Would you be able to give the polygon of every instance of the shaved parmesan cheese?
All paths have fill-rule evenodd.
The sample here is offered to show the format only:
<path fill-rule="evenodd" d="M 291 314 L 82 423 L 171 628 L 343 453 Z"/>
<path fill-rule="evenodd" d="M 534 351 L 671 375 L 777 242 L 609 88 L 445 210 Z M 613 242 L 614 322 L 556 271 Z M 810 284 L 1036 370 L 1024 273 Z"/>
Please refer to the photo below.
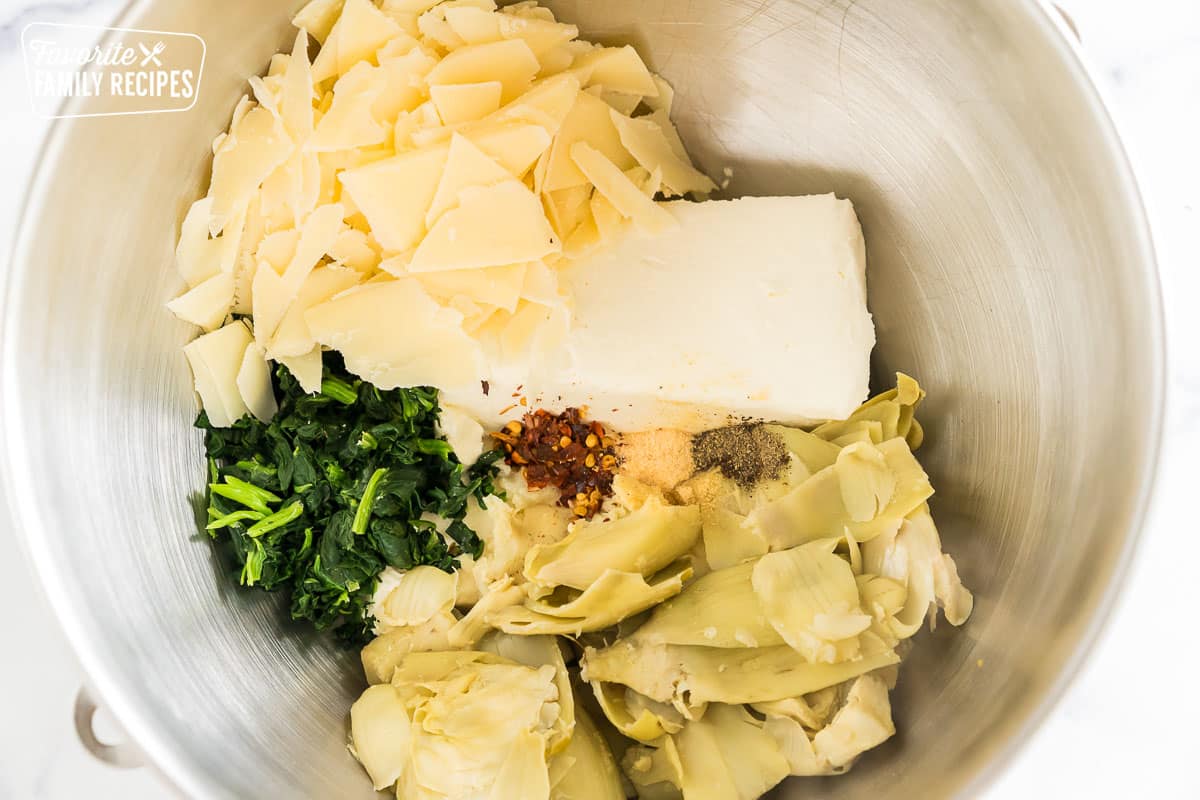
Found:
<path fill-rule="evenodd" d="M 357 63 L 371 60 L 377 51 L 392 38 L 403 33 L 397 23 L 384 14 L 369 0 L 345 0 L 343 9 L 312 65 L 312 79 L 317 83 L 345 74 Z"/>
<path fill-rule="evenodd" d="M 612 118 L 620 136 L 620 141 L 646 170 L 661 170 L 663 182 L 669 196 L 679 196 L 691 192 L 703 195 L 716 190 L 716 185 L 705 175 L 694 168 L 686 156 L 680 157 L 657 120 L 649 117 L 630 118 L 613 110 Z"/>
<path fill-rule="evenodd" d="M 591 197 L 590 204 L 592 215 L 600 240 L 604 242 L 612 242 L 624 233 L 628 228 L 630 224 L 605 195 L 599 192 L 594 192 Z"/>
<path fill-rule="evenodd" d="M 552 137 L 539 125 L 507 123 L 487 127 L 464 133 L 481 150 L 511 173 L 515 178 L 524 175 L 550 145 Z"/>
<path fill-rule="evenodd" d="M 662 169 L 656 168 L 651 172 L 640 166 L 638 166 L 630 170 L 625 171 L 626 176 L 641 189 L 643 194 L 647 197 L 652 199 L 662 190 Z"/>
<path fill-rule="evenodd" d="M 540 77 L 546 77 L 561 74 L 570 68 L 574 60 L 574 56 L 570 48 L 565 44 L 551 49 L 538 55 L 541 64 Z"/>
<path fill-rule="evenodd" d="M 404 34 L 410 37 L 415 38 L 421 36 L 418 24 L 419 14 L 396 9 L 388 7 L 389 3 L 385 0 L 381 8 L 382 13 L 398 25 Z"/>
<path fill-rule="evenodd" d="M 364 274 L 369 274 L 378 268 L 381 258 L 377 244 L 370 235 L 358 230 L 347 228 L 339 233 L 333 247 L 329 249 L 328 254 L 335 262 L 342 264 Z"/>
<path fill-rule="evenodd" d="M 218 259 L 214 257 L 209 241 L 209 222 L 211 215 L 212 197 L 206 197 L 194 202 L 190 207 L 181 226 L 179 238 L 175 251 L 177 268 L 181 276 L 190 287 L 195 287 L 222 270 Z"/>
<path fill-rule="evenodd" d="M 241 232 L 240 215 L 234 215 L 223 234 L 215 239 L 209 239 L 209 223 L 212 207 L 212 197 L 198 199 L 188 210 L 179 232 L 179 244 L 175 248 L 175 265 L 179 267 L 179 273 L 189 287 L 197 287 L 219 272 L 232 272 L 238 254 Z"/>
<path fill-rule="evenodd" d="M 673 101 L 675 92 L 672 86 L 663 78 L 660 75 L 654 74 L 651 77 L 658 91 L 657 95 L 644 98 L 646 105 L 653 111 L 661 111 L 669 115 L 672 109 Z"/>
<path fill-rule="evenodd" d="M 426 41 L 432 41 L 443 49 L 452 51 L 463 47 L 466 43 L 445 20 L 444 15 L 439 13 L 439 7 L 436 7 L 419 16 L 417 22 L 419 31 Z"/>
<path fill-rule="evenodd" d="M 386 127 L 392 127 L 397 121 L 401 113 L 411 111 L 419 106 L 424 99 L 423 82 L 425 77 L 437 62 L 436 57 L 420 47 L 410 47 L 403 55 L 385 56 L 382 50 L 379 57 L 380 65 L 375 72 L 379 90 L 371 110 L 375 120 Z"/>
<path fill-rule="evenodd" d="M 666 138 L 671 149 L 678 159 L 690 162 L 686 149 L 666 111 L 658 110 L 645 116 L 644 119 L 655 122 L 659 127 Z"/>
<path fill-rule="evenodd" d="M 590 215 L 589 201 L 593 188 L 588 183 L 544 194 L 543 199 L 548 218 L 563 242 Z"/>
<path fill-rule="evenodd" d="M 251 195 L 275 169 L 287 159 L 292 149 L 292 143 L 279 120 L 267 109 L 256 107 L 247 112 L 234 126 L 214 157 L 209 195 L 212 200 L 209 224 L 212 235 L 218 235 L 236 211 L 245 207 Z"/>
<path fill-rule="evenodd" d="M 282 75 L 286 70 L 291 58 L 289 55 L 282 53 L 276 53 L 271 58 L 268 67 L 267 77 L 272 77 Z"/>
<path fill-rule="evenodd" d="M 569 258 L 575 259 L 585 257 L 603 242 L 600 236 L 596 221 L 589 214 L 578 227 L 573 231 L 564 244 L 564 254 Z"/>
<path fill-rule="evenodd" d="M 533 19 L 540 19 L 551 22 L 556 21 L 553 12 L 548 8 L 539 5 L 537 0 L 520 0 L 522 1 L 504 7 L 500 9 L 501 13 L 509 14 L 517 17 Z"/>
<path fill-rule="evenodd" d="M 430 94 L 440 117 L 444 124 L 451 125 L 480 119 L 497 110 L 500 105 L 502 85 L 498 80 L 490 82 L 437 85 L 430 87 Z"/>
<path fill-rule="evenodd" d="M 373 108 L 383 87 L 383 82 L 378 74 L 381 69 L 360 61 L 336 81 L 333 88 L 334 97 L 332 106 L 316 126 L 312 138 L 305 147 L 311 151 L 337 151 L 369 146 L 384 142 L 387 129 L 374 118 Z"/>
<path fill-rule="evenodd" d="M 297 35 L 291 56 L 283 73 L 279 99 L 279 110 L 285 129 L 296 143 L 304 143 L 314 130 L 314 119 L 313 106 L 314 94 L 310 63 L 308 59 L 308 36 L 302 29 Z"/>
<path fill-rule="evenodd" d="M 267 109 L 274 115 L 279 116 L 278 102 L 275 90 L 278 85 L 278 76 L 270 76 L 264 78 L 257 76 L 250 76 L 249 82 L 255 100 L 262 107 Z"/>
<path fill-rule="evenodd" d="M 359 283 L 363 279 L 360 273 L 348 267 L 327 266 L 313 270 L 300 288 L 273 334 L 269 352 L 272 357 L 283 356 L 301 356 L 313 349 L 316 343 L 304 319 L 304 313 L 311 307 L 327 300 Z"/>
<path fill-rule="evenodd" d="M 419 122 L 413 113 L 407 112 L 398 115 L 393 131 L 393 145 L 396 152 L 401 152 L 411 149 L 417 146 L 413 136 L 419 129 Z"/>
<path fill-rule="evenodd" d="M 409 268 L 412 272 L 461 269 L 509 264 L 537 260 L 549 254 L 561 252 L 561 243 L 546 219 L 541 204 L 529 189 L 518 181 L 510 179 L 490 187 L 471 187 L 460 192 L 458 207 L 443 214 L 416 250 Z"/>
<path fill-rule="evenodd" d="M 578 78 L 570 74 L 544 79 L 519 98 L 510 103 L 498 112 L 493 118 L 498 121 L 516 121 L 529 122 L 542 126 L 550 136 L 557 134 L 574 105 L 580 88 Z"/>
<path fill-rule="evenodd" d="M 448 153 L 448 146 L 441 145 L 428 149 L 408 152 L 368 166 L 343 172 L 340 177 L 343 187 L 370 224 L 373 235 L 386 250 L 402 252 L 416 245 L 425 231 L 425 217 L 442 176 Z"/>
<path fill-rule="evenodd" d="M 341 13 L 345 0 L 311 0 L 292 18 L 292 25 L 305 31 L 320 43 L 325 41 Z"/>
<path fill-rule="evenodd" d="M 334 245 L 344 227 L 343 222 L 344 210 L 341 204 L 331 204 L 315 209 L 307 219 L 302 229 L 292 258 L 282 274 L 282 280 L 293 297 L 318 262 Z"/>
<path fill-rule="evenodd" d="M 389 11 L 405 12 L 419 14 L 424 13 L 443 0 L 383 0 L 383 9 Z"/>
<path fill-rule="evenodd" d="M 265 220 L 260 212 L 259 200 L 256 198 L 251 200 L 247 210 L 233 270 L 235 278 L 234 297 L 232 312 L 240 314 L 251 314 L 251 285 L 257 265 L 255 254 L 266 232 Z"/>
<path fill-rule="evenodd" d="M 500 30 L 500 15 L 480 8 L 465 6 L 444 9 L 444 19 L 457 35 L 461 39 L 467 44 L 478 44 L 497 41 L 502 38 Z"/>
<path fill-rule="evenodd" d="M 289 229 L 269 234 L 263 238 L 255 254 L 257 261 L 269 265 L 277 274 L 282 275 L 293 258 L 300 235 L 300 231 L 295 229 Z"/>
<path fill-rule="evenodd" d="M 506 39 L 522 39 L 539 58 L 544 54 L 579 36 L 579 29 L 574 25 L 558 23 L 551 19 L 533 17 L 499 16 L 500 26 L 500 34 Z"/>
<path fill-rule="evenodd" d="M 585 142 L 579 142 L 571 147 L 571 157 L 575 164 L 595 186 L 597 191 L 604 195 L 623 216 L 632 219 L 641 228 L 650 233 L 660 233 L 676 226 L 675 220 L 668 212 L 645 195 L 620 169 L 597 150 Z"/>
<path fill-rule="evenodd" d="M 400 279 L 383 283 L 365 284 L 311 309 L 304 315 L 310 330 L 318 341 L 343 353 L 348 369 L 383 389 L 421 385 L 460 387 L 477 383 L 481 372 L 479 347 L 461 330 L 462 315 L 443 307 L 430 297 L 415 279 Z"/>
<path fill-rule="evenodd" d="M 268 346 L 275 330 L 283 318 L 296 293 L 294 289 L 290 289 L 281 276 L 264 261 L 256 271 L 252 285 L 252 303 L 255 338 L 264 349 Z"/>
<path fill-rule="evenodd" d="M 573 106 L 563 123 L 553 143 L 545 180 L 542 190 L 548 192 L 567 188 L 588 182 L 587 178 L 574 162 L 570 154 L 572 146 L 578 142 L 586 142 L 623 170 L 633 167 L 637 162 L 621 143 L 619 134 L 612 120 L 610 107 L 602 100 L 585 92 L 578 92 Z"/>
<path fill-rule="evenodd" d="M 306 393 L 312 394 L 320 391 L 323 372 L 322 353 L 321 348 L 317 347 L 305 355 L 297 357 L 288 357 L 280 356 L 276 360 L 287 368 L 297 380 Z"/>
<path fill-rule="evenodd" d="M 415 276 L 431 296 L 449 304 L 455 297 L 464 297 L 474 302 L 511 312 L 515 310 L 525 284 L 525 278 L 528 267 L 524 264 L 509 265 L 476 269 L 421 273 Z"/>
<path fill-rule="evenodd" d="M 390 60 L 394 60 L 409 54 L 415 49 L 419 50 L 422 54 L 430 58 L 436 63 L 437 57 L 436 53 L 430 48 L 420 46 L 419 40 L 405 31 L 395 36 L 376 52 L 376 58 L 380 66 Z"/>
<path fill-rule="evenodd" d="M 297 150 L 266 179 L 259 193 L 259 206 L 264 217 L 274 224 L 295 225 L 315 207 L 320 193 L 320 164 L 316 154 Z"/>
<path fill-rule="evenodd" d="M 279 409 L 273 393 L 270 371 L 263 349 L 252 340 L 246 347 L 236 378 L 236 385 L 243 403 L 252 415 L 263 422 L 269 422 Z"/>
<path fill-rule="evenodd" d="M 185 346 L 184 352 L 192 368 L 197 392 L 212 424 L 217 427 L 227 427 L 245 414 L 248 410 L 237 387 L 237 379 L 247 346 L 253 341 L 248 329 L 242 321 L 234 321 L 214 332 L 205 334 Z"/>
<path fill-rule="evenodd" d="M 617 112 L 627 116 L 632 114 L 642 101 L 641 95 L 606 90 L 600 87 L 593 87 L 587 91 L 601 99 Z"/>
<path fill-rule="evenodd" d="M 657 97 L 658 88 L 651 74 L 633 46 L 627 45 L 623 47 L 608 47 L 595 49 L 580 56 L 576 59 L 572 69 L 579 73 L 587 86 L 598 85 L 608 90 L 639 95 L 645 97 Z"/>
<path fill-rule="evenodd" d="M 455 134 L 450 142 L 448 155 L 439 185 L 426 216 L 426 223 L 430 228 L 444 212 L 458 204 L 460 191 L 469 186 L 483 186 L 495 184 L 505 180 L 511 180 L 511 175 L 466 138 Z"/>
<path fill-rule="evenodd" d="M 212 330 L 232 311 L 253 315 L 254 350 L 287 365 L 308 392 L 320 390 L 322 345 L 341 349 L 351 369 L 381 384 L 478 388 L 479 378 L 497 379 L 481 368 L 483 350 L 530 364 L 560 346 L 571 327 L 572 293 L 559 286 L 559 269 L 638 228 L 651 232 L 667 231 L 675 220 L 651 198 L 660 190 L 671 194 L 710 191 L 713 184 L 693 167 L 668 116 L 674 92 L 628 47 L 604 47 L 577 39 L 579 31 L 530 0 L 497 9 L 495 0 L 312 0 L 294 17 L 299 30 L 288 54 L 275 54 L 266 75 L 251 79 L 252 96 L 239 100 L 228 132 L 214 140 L 213 178 L 208 197 L 190 209 L 180 234 L 176 260 L 190 289 L 169 304 L 176 315 Z M 223 399 L 211 371 L 202 370 L 196 382 L 206 386 L 219 418 L 270 407 L 260 392 Z M 270 372 L 261 358 L 247 361 L 246 386 Z M 310 64 L 309 36 L 324 44 Z M 643 100 L 654 113 L 633 119 Z"/>
<path fill-rule="evenodd" d="M 181 319 L 196 325 L 210 332 L 221 326 L 231 309 L 234 293 L 234 276 L 230 273 L 221 272 L 209 278 L 167 304 L 167 308 Z"/>
<path fill-rule="evenodd" d="M 465 46 L 450 53 L 428 74 L 429 85 L 475 83 L 497 80 L 503 84 L 502 101 L 507 102 L 517 97 L 528 89 L 540 67 L 535 55 L 526 43 L 520 40 L 509 40 L 498 42 Z"/>

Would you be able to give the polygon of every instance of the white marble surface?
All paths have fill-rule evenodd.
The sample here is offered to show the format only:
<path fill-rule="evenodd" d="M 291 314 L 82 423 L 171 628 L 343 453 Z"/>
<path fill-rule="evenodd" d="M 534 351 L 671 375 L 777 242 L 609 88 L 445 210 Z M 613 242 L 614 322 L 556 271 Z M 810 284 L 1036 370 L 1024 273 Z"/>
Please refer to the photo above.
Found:
<path fill-rule="evenodd" d="M 1098 78 L 1104 84 L 1137 169 L 1155 224 L 1167 304 L 1171 363 L 1167 444 L 1157 501 L 1129 585 L 1108 630 L 1072 689 L 1004 776 L 986 794 L 988 800 L 1052 797 L 1111 797 L 1200 798 L 1200 771 L 1195 770 L 1200 694 L 1193 686 L 1200 646 L 1186 634 L 1200 546 L 1191 508 L 1195 467 L 1190 456 L 1200 445 L 1200 316 L 1192 308 L 1200 293 L 1200 226 L 1195 207 L 1200 176 L 1200 2 L 1194 0 L 1060 0 L 1076 22 Z M 136 800 L 168 796 L 167 789 L 145 770 L 118 770 L 93 761 L 77 741 L 72 727 L 72 705 L 83 674 L 22 562 L 15 561 L 10 532 L 0 528 L 0 550 L 10 559 L 0 589 L 5 655 L 0 661 L 0 685 L 7 687 L 0 717 L 0 798 L 62 800 L 84 796 Z M 120 0 L 71 0 L 40 3 L 0 0 L 0 93 L 10 101 L 0 131 L 0 252 L 7 254 L 24 185 L 46 126 L 26 111 L 19 47 L 20 28 L 31 21 L 103 24 L 120 10 Z"/>

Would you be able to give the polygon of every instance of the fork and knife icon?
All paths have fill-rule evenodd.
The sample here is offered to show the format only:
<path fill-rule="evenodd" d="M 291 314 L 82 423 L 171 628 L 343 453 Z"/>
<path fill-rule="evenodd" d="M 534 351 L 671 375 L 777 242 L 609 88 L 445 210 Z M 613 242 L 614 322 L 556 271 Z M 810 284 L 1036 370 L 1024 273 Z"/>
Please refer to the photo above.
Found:
<path fill-rule="evenodd" d="M 159 67 L 163 66 L 161 60 L 157 57 L 165 51 L 166 47 L 165 42 L 159 41 L 153 45 L 153 49 L 148 48 L 144 43 L 138 43 L 138 47 L 141 51 L 143 55 L 140 66 L 144 67 L 148 66 L 150 62 Z"/>

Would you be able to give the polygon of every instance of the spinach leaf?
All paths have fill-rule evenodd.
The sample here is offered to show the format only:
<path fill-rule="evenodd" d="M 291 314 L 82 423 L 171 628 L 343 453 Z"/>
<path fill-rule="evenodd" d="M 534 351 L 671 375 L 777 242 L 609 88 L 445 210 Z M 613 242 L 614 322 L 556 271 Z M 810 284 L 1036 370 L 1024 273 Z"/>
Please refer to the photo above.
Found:
<path fill-rule="evenodd" d="M 482 541 L 463 520 L 471 498 L 478 502 L 497 491 L 494 483 L 500 451 L 490 451 L 469 467 L 462 465 L 435 429 L 439 413 L 437 389 L 427 387 L 382 390 L 348 373 L 337 354 L 328 352 L 320 392 L 307 395 L 287 369 L 279 365 L 273 379 L 280 412 L 268 424 L 246 416 L 227 428 L 215 428 L 202 411 L 195 424 L 204 431 L 210 474 L 206 530 L 218 547 L 233 554 L 237 578 L 243 586 L 289 593 L 291 617 L 311 622 L 317 629 L 333 628 L 338 639 L 355 647 L 369 640 L 373 624 L 368 611 L 380 571 L 388 564 L 401 570 L 427 564 L 450 572 L 456 568 L 458 554 L 481 555 Z M 433 514 L 450 520 L 444 537 L 424 514 Z"/>

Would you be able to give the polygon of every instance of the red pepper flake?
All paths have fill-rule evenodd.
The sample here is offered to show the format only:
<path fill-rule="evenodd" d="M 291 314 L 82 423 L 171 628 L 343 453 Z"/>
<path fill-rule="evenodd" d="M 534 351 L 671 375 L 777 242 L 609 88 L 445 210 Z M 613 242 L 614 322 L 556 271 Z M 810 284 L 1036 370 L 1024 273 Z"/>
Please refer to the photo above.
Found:
<path fill-rule="evenodd" d="M 508 413 L 514 409 L 518 406 L 516 404 L 511 404 L 500 410 L 499 414 L 502 416 Z"/>
<path fill-rule="evenodd" d="M 521 421 L 511 421 L 500 431 L 490 434 L 503 444 L 507 463 L 522 469 L 528 486 L 533 489 L 553 487 L 560 491 L 559 504 L 572 510 L 575 515 L 582 518 L 592 517 L 599 509 L 604 498 L 612 495 L 612 484 L 618 461 L 613 440 L 607 436 L 601 422 L 583 420 L 583 409 L 569 408 L 560 414 L 554 414 L 542 408 L 525 414 Z"/>
<path fill-rule="evenodd" d="M 490 385 L 489 381 L 485 380 L 481 380 L 481 384 L 482 392 L 484 396 L 488 396 L 490 392 Z"/>

